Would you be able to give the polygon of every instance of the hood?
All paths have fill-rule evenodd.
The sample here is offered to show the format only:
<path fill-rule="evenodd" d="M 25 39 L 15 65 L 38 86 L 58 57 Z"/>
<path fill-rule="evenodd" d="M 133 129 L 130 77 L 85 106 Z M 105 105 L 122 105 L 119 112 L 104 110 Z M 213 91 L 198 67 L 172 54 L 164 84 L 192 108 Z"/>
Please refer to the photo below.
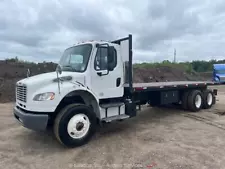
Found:
<path fill-rule="evenodd" d="M 21 80 L 16 83 L 22 83 L 28 85 L 35 85 L 40 84 L 41 86 L 46 85 L 54 82 L 52 81 L 54 80 L 58 77 L 57 76 L 56 72 L 51 72 L 49 73 L 45 73 L 29 77 Z M 81 83 L 84 83 L 84 75 L 81 73 L 73 72 L 69 72 L 64 71 L 61 75 L 58 76 L 61 77 L 70 76 L 72 77 L 72 81 L 76 80 L 77 81 Z"/>

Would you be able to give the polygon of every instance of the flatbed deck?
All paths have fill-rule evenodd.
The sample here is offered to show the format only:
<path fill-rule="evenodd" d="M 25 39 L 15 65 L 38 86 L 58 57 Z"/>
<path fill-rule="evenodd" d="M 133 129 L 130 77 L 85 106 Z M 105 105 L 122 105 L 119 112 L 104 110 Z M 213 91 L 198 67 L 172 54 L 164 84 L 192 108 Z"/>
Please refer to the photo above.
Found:
<path fill-rule="evenodd" d="M 142 83 L 133 83 L 133 87 L 135 91 L 148 89 L 149 90 L 161 89 L 174 88 L 186 88 L 201 87 L 207 86 L 220 84 L 215 82 L 209 81 L 173 81 L 171 82 L 160 82 Z M 129 88 L 129 84 L 127 82 L 124 86 L 125 88 Z"/>

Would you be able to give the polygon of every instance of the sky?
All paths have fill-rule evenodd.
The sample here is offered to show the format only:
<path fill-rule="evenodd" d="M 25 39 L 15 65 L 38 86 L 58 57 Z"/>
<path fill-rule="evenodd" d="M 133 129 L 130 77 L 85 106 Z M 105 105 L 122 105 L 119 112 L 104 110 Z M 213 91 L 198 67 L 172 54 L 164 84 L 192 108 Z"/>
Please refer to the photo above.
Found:
<path fill-rule="evenodd" d="M 129 34 L 133 34 L 133 53 L 134 62 L 156 62 L 164 60 L 173 60 L 174 49 L 176 49 L 176 55 L 177 61 L 205 60 L 216 59 L 224 59 L 225 53 L 225 1 L 221 0 L 145 0 L 138 1 L 134 0 L 50 0 L 0 0 L 0 59 L 10 58 L 17 56 L 21 59 L 25 60 L 38 62 L 49 61 L 57 62 L 65 49 L 80 41 L 91 40 L 111 40 L 124 37 Z"/>

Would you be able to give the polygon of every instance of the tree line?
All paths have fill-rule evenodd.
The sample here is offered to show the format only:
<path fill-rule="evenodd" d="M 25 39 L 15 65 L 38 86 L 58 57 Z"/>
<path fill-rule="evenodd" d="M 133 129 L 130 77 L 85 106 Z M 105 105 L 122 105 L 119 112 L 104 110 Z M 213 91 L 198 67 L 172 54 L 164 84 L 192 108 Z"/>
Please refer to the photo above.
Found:
<path fill-rule="evenodd" d="M 168 60 L 165 60 L 161 62 L 153 62 L 155 63 L 147 62 L 135 64 L 134 65 L 135 68 L 148 68 L 162 66 L 168 66 L 176 68 L 185 69 L 185 71 L 189 73 L 194 72 L 211 72 L 213 69 L 213 64 L 225 64 L 225 59 L 223 60 L 211 60 L 207 61 L 201 60 L 196 60 L 189 62 L 177 62 L 175 63 Z M 17 57 L 11 58 L 6 59 L 6 61 L 11 62 L 28 63 L 33 64 L 35 63 L 29 61 L 25 61 L 20 59 L 16 56 Z M 44 61 L 43 63 L 45 63 Z"/>

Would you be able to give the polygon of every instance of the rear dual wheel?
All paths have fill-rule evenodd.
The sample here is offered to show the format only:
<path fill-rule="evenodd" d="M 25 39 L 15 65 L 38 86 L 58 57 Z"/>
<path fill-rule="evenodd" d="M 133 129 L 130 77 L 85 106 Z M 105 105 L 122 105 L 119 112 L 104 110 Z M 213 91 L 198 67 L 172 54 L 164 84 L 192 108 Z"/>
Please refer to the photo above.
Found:
<path fill-rule="evenodd" d="M 203 91 L 203 107 L 204 109 L 208 109 L 212 107 L 213 104 L 215 104 L 215 97 L 213 92 L 211 91 L 213 90 L 207 90 Z"/>
<path fill-rule="evenodd" d="M 193 90 L 193 92 L 192 90 L 188 96 L 187 103 L 188 109 L 192 111 L 192 112 L 196 112 L 200 110 L 202 108 L 203 102 L 203 97 L 201 91 L 197 90 Z"/>
<path fill-rule="evenodd" d="M 212 106 L 215 102 L 215 97 L 212 91 L 207 89 L 202 92 L 199 90 L 186 91 L 183 95 L 182 98 L 182 108 L 186 110 L 189 110 L 193 112 L 197 112 L 201 110 L 202 108 L 207 109 L 211 108 Z"/>

